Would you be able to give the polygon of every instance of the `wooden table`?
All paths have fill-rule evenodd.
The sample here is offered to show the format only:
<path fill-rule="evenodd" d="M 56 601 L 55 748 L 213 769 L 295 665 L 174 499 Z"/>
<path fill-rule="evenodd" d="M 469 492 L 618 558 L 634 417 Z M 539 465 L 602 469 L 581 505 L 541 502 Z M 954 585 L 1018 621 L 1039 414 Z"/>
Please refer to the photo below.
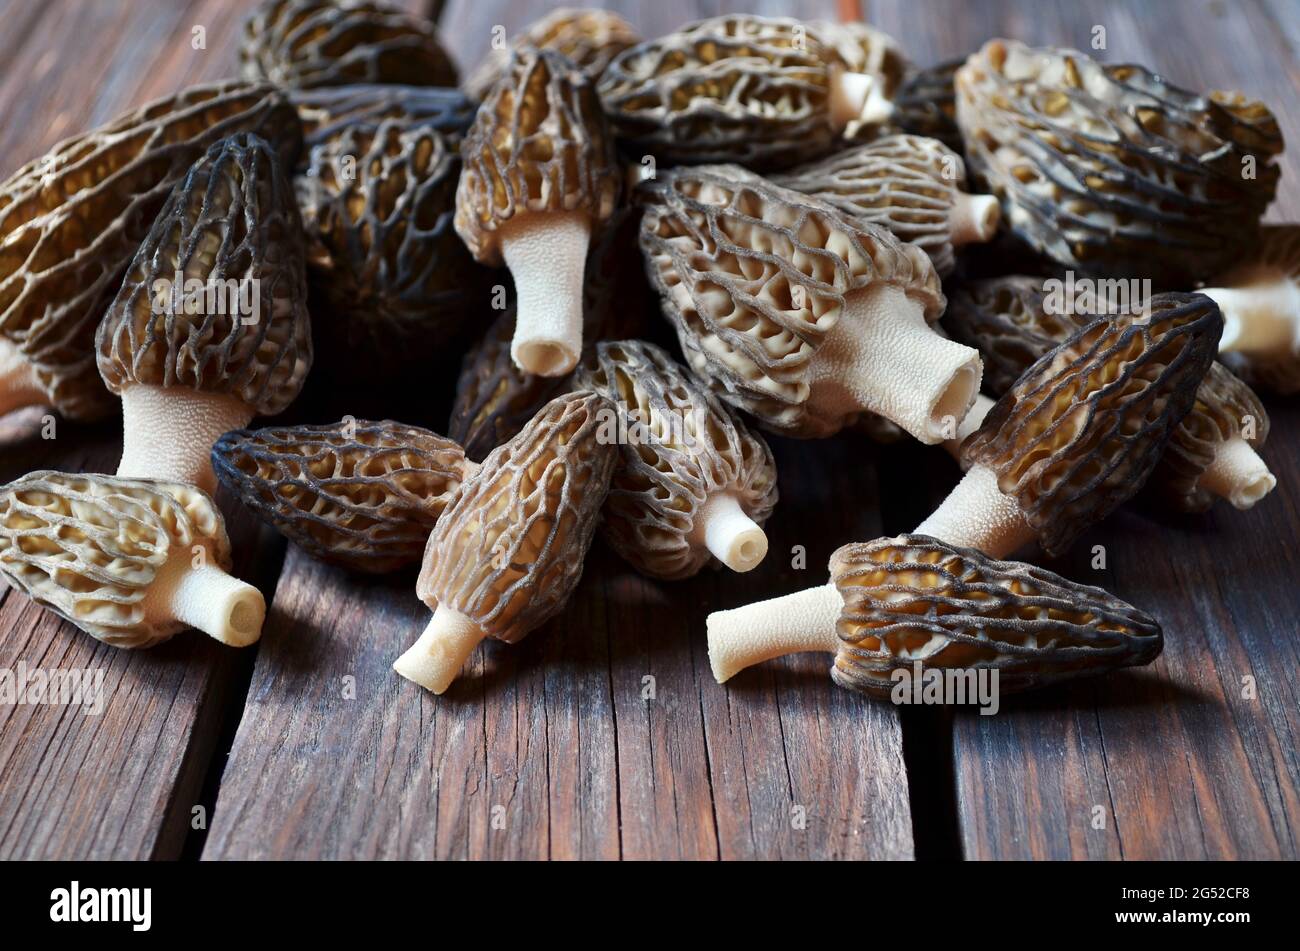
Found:
<path fill-rule="evenodd" d="M 768 663 L 719 688 L 710 677 L 703 636 L 706 613 L 821 582 L 828 555 L 842 543 L 911 529 L 957 480 L 957 468 L 943 453 L 914 444 L 884 448 L 853 437 L 810 443 L 773 439 L 784 497 L 769 527 L 772 554 L 758 571 L 665 585 L 638 577 L 598 542 L 577 595 L 563 614 L 514 649 L 490 643 L 450 693 L 437 699 L 391 673 L 390 665 L 428 618 L 408 576 L 363 580 L 310 560 L 225 500 L 242 572 L 266 592 L 271 611 L 259 646 L 235 652 L 190 632 L 151 652 L 115 652 L 7 590 L 0 602 L 0 667 L 103 668 L 108 699 L 100 717 L 65 707 L 0 706 L 0 857 L 193 858 L 916 858 L 1296 858 L 1300 812 L 1300 592 L 1300 404 L 1272 399 L 1274 435 L 1265 453 L 1280 481 L 1274 494 L 1249 514 L 1219 506 L 1203 518 L 1171 518 L 1134 503 L 1088 534 L 1071 555 L 1048 566 L 1076 580 L 1099 584 L 1161 618 L 1168 646 L 1152 667 L 1006 703 L 998 716 L 891 707 L 832 687 L 824 656 Z M 58 140 L 189 83 L 231 75 L 245 3 L 205 0 L 0 0 L 0 173 L 8 173 Z M 878 0 L 863 4 L 867 19 L 897 37 L 920 65 L 967 52 L 992 35 L 1088 48 L 1094 24 L 1106 27 L 1105 60 L 1145 62 L 1191 88 L 1239 88 L 1267 99 L 1290 137 L 1300 137 L 1300 4 L 1294 0 L 1117 2 Z M 39 411 L 0 422 L 0 480 L 38 468 L 110 470 L 118 450 L 117 421 L 90 428 L 59 422 L 55 440 L 41 439 Z M 548 4 L 450 0 L 442 18 L 448 45 L 468 68 L 487 47 L 494 23 L 515 31 Z M 723 10 L 833 17 L 834 0 L 703 3 L 616 3 L 648 36 Z M 453 375 L 440 367 L 418 402 L 353 408 L 318 394 L 294 412 L 313 421 L 380 414 L 443 428 Z M 1300 217 L 1300 161 L 1288 152 L 1274 221 Z M 1093 545 L 1106 546 L 1107 568 L 1092 570 Z M 806 550 L 806 568 L 792 567 L 795 545 Z"/>

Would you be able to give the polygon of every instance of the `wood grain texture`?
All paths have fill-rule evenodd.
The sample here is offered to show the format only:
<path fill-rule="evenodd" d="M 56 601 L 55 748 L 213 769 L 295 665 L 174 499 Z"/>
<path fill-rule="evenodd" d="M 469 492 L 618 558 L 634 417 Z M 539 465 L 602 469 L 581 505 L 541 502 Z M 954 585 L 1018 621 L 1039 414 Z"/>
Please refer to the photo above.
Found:
<path fill-rule="evenodd" d="M 253 658 L 188 631 L 156 650 L 123 652 L 102 644 L 6 587 L 0 590 L 0 668 L 83 669 L 104 671 L 105 706 L 101 715 L 86 715 L 73 706 L 0 705 L 0 858 L 172 858 L 180 855 L 229 703 L 242 701 L 230 691 Z M 0 174 L 7 174 L 60 140 L 189 83 L 228 75 L 234 19 L 229 5 L 211 2 L 180 3 L 82 2 L 50 4 L 13 0 L 0 6 L 0 20 L 9 27 L 0 38 Z M 0 420 L 0 482 L 40 468 L 113 472 L 120 452 L 120 420 L 85 427 L 58 420 L 51 439 L 43 438 L 41 409 L 29 409 Z M 236 573 L 268 590 L 283 552 L 283 542 L 228 499 L 221 499 L 236 556 Z M 193 50 L 190 31 L 196 24 L 208 24 L 208 50 Z"/>

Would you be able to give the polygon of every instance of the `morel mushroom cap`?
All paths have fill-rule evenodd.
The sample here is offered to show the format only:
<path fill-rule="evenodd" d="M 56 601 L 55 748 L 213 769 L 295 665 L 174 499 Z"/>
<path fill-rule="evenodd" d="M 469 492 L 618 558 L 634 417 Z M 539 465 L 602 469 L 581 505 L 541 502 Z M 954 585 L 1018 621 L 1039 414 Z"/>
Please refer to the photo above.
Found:
<path fill-rule="evenodd" d="M 1236 261 L 1258 228 L 1259 219 L 1274 196 L 1279 173 L 1274 157 L 1283 149 L 1275 118 L 1264 105 L 1227 92 L 1200 96 L 1174 86 L 1137 65 L 1103 65 L 1074 50 L 1032 49 L 1014 41 L 992 40 L 956 73 L 957 113 L 971 167 L 1002 200 L 1008 226 L 1030 245 L 1063 265 L 1119 277 L 1145 277 L 1159 284 L 1183 287 Z M 1254 164 L 1255 175 L 1242 175 L 1243 162 Z"/>
<path fill-rule="evenodd" d="M 737 14 L 698 21 L 669 36 L 644 42 L 621 53 L 606 69 L 599 84 L 602 103 L 617 136 L 630 147 L 653 155 L 660 164 L 734 162 L 760 170 L 785 167 L 829 151 L 848 122 L 854 119 L 874 120 L 880 97 L 870 96 L 876 84 L 872 76 L 847 70 L 840 59 L 802 22 Z"/>
<path fill-rule="evenodd" d="M 638 340 L 599 343 L 574 374 L 575 386 L 605 395 L 620 414 L 618 440 L 622 456 L 615 471 L 601 524 L 612 547 L 645 575 L 676 580 L 695 575 L 713 556 L 733 570 L 743 572 L 756 567 L 766 555 L 768 543 L 762 527 L 777 501 L 776 466 L 768 445 L 710 393 L 695 383 L 661 348 Z"/>
<path fill-rule="evenodd" d="M 777 184 L 821 199 L 853 218 L 886 227 L 899 239 L 915 244 L 928 252 L 940 276 L 950 274 L 955 265 L 954 246 L 990 240 L 995 235 L 1001 211 L 995 196 L 967 194 L 965 166 L 960 157 L 937 140 L 896 134 L 773 177 Z"/>
<path fill-rule="evenodd" d="M 190 485 L 159 481 L 37 470 L 0 489 L 0 571 L 11 585 L 104 643 L 123 648 L 149 647 L 191 626 L 233 646 L 245 646 L 259 639 L 266 602 L 257 589 L 230 576 L 230 548 L 222 515 L 208 495 Z"/>
<path fill-rule="evenodd" d="M 444 345 L 461 331 L 475 291 L 483 285 L 477 267 L 454 230 L 455 197 L 460 168 L 459 156 L 434 127 L 415 120 L 387 119 L 375 125 L 360 123 L 343 126 L 311 149 L 306 171 L 295 180 L 297 198 L 307 238 L 307 261 L 313 286 L 323 299 L 315 315 L 324 359 L 350 381 L 372 381 L 436 358 Z"/>
<path fill-rule="evenodd" d="M 649 274 L 692 370 L 726 401 L 755 415 L 769 430 L 800 437 L 825 437 L 852 423 L 866 410 L 893 420 L 923 442 L 936 443 L 947 437 L 947 422 L 963 419 L 979 388 L 980 364 L 976 352 L 940 337 L 929 326 L 943 310 L 944 300 L 936 272 L 922 249 L 900 242 L 883 227 L 846 218 L 822 201 L 779 187 L 737 166 L 706 166 L 670 170 L 641 185 L 646 207 L 640 232 Z"/>
<path fill-rule="evenodd" d="M 1223 312 L 1226 327 L 1219 348 L 1224 362 L 1250 382 L 1282 394 L 1300 393 L 1300 225 L 1274 225 L 1261 228 L 1259 239 L 1243 263 L 1214 279 L 1214 287 L 1199 291 L 1216 300 Z"/>
<path fill-rule="evenodd" d="M 213 466 L 220 482 L 256 514 L 310 554 L 361 572 L 378 573 L 393 571 L 420 558 L 432 527 L 467 475 L 477 468 L 454 442 L 428 430 L 391 421 L 371 422 L 347 419 L 335 424 L 240 430 L 225 433 L 212 448 Z"/>
<path fill-rule="evenodd" d="M 308 157 L 315 146 L 332 140 L 345 129 L 359 127 L 373 130 L 387 120 L 401 119 L 413 125 L 430 126 L 443 136 L 449 148 L 458 151 L 460 140 L 472 122 L 477 109 L 477 103 L 455 88 L 380 84 L 360 84 L 289 91 L 289 98 L 297 110 L 303 128 L 304 152 Z"/>
<path fill-rule="evenodd" d="M 614 57 L 642 40 L 631 24 L 614 12 L 597 9 L 578 9 L 563 7 L 552 11 L 527 27 L 511 44 L 510 49 L 492 51 L 463 85 L 469 94 L 479 99 L 484 98 L 507 64 L 511 50 L 528 46 L 553 50 L 565 56 L 594 82 L 598 80 Z"/>
<path fill-rule="evenodd" d="M 883 124 L 892 120 L 895 108 L 894 100 L 911 66 L 899 43 L 891 35 L 859 21 L 814 21 L 808 25 L 826 44 L 846 70 L 853 74 L 870 77 L 871 81 L 866 102 L 859 113 L 845 125 L 843 136 L 850 141 L 868 141 L 879 133 Z"/>
<path fill-rule="evenodd" d="M 433 24 L 385 3 L 351 0 L 265 0 L 245 22 L 239 55 L 242 76 L 297 88 L 372 83 L 442 86 L 456 86 L 458 78 L 455 66 L 439 41 Z"/>
<path fill-rule="evenodd" d="M 119 476 L 147 476 L 191 483 L 208 492 L 215 486 L 209 459 L 210 448 L 221 433 L 245 425 L 254 413 L 273 414 L 282 411 L 300 391 L 312 360 L 300 221 L 289 183 L 271 147 L 256 135 L 242 134 L 215 143 L 176 187 L 138 251 L 119 292 L 100 325 L 95 338 L 97 365 L 107 387 L 123 399 L 124 447 Z"/>
<path fill-rule="evenodd" d="M 493 451 L 476 474 L 467 479 L 430 534 L 416 592 L 436 613 L 417 642 L 394 665 L 396 672 L 437 693 L 443 693 L 460 671 L 472 650 L 487 635 L 512 644 L 559 612 L 577 584 L 618 455 L 618 447 L 601 439 L 601 410 L 611 410 L 605 399 L 593 393 L 580 391 L 553 399 L 515 438 Z"/>
<path fill-rule="evenodd" d="M 937 139 L 959 154 L 963 152 L 964 145 L 956 119 L 956 97 L 954 87 L 954 74 L 966 62 L 963 57 L 911 72 L 905 79 L 893 98 L 894 111 L 891 122 L 905 132 Z"/>
<path fill-rule="evenodd" d="M 961 459 L 970 470 L 944 502 L 916 531 L 961 546 L 975 548 L 999 558 L 1036 537 L 1049 557 L 1063 553 L 1087 527 L 1100 520 L 1138 491 L 1156 465 L 1172 432 L 1194 404 L 1197 389 L 1212 363 L 1223 321 L 1216 305 L 1203 295 L 1161 294 L 1150 299 L 1148 319 L 1124 322 L 1103 316 L 1036 361 L 995 405 L 981 427 L 964 442 Z"/>
<path fill-rule="evenodd" d="M 89 419 L 109 413 L 114 403 L 95 370 L 94 331 L 140 244 L 174 185 L 214 141 L 241 131 L 257 132 L 272 141 L 286 163 L 296 160 L 300 125 L 285 98 L 269 86 L 229 82 L 193 87 L 173 97 L 152 102 L 100 128 L 56 145 L 47 155 L 24 166 L 0 187 L 0 332 L 21 353 L 21 361 L 10 352 L 0 389 L 18 387 L 10 406 L 48 401 L 68 418 Z"/>
<path fill-rule="evenodd" d="M 511 353 L 522 370 L 546 376 L 563 376 L 575 366 L 582 344 L 582 292 L 584 268 L 593 230 L 600 230 L 613 215 L 623 186 L 610 136 L 594 90 L 584 74 L 557 52 L 524 48 L 513 53 L 505 71 L 485 99 L 461 148 L 464 164 L 458 188 L 455 228 L 477 260 L 495 267 L 503 263 L 510 269 L 518 296 L 516 333 Z"/>
<path fill-rule="evenodd" d="M 1021 275 L 966 283 L 953 294 L 943 322 L 955 338 L 978 349 L 985 360 L 985 388 L 1000 397 L 1033 362 L 1103 314 L 1122 325 L 1145 313 L 1140 301 L 1124 302 L 1089 282 L 1073 286 L 1059 280 L 1051 290 L 1043 279 Z M 1199 385 L 1194 404 L 1172 433 L 1162 461 L 1152 476 L 1152 484 L 1161 487 L 1164 498 L 1182 511 L 1197 512 L 1207 509 L 1217 495 L 1240 509 L 1248 509 L 1270 492 L 1277 481 L 1255 450 L 1267 440 L 1270 419 L 1255 393 L 1217 361 Z"/>
<path fill-rule="evenodd" d="M 1043 687 L 1083 676 L 1150 663 L 1163 649 L 1163 634 L 1155 619 L 1100 589 L 1071 582 L 1047 570 L 1018 562 L 993 560 L 975 549 L 957 547 L 919 533 L 847 545 L 834 552 L 830 561 L 830 584 L 708 616 L 709 657 L 716 680 L 722 683 L 742 669 L 771 658 L 805 650 L 836 654 L 830 676 L 840 686 L 883 699 L 891 698 L 898 685 L 896 671 L 996 670 L 998 689 L 1005 693 Z"/>

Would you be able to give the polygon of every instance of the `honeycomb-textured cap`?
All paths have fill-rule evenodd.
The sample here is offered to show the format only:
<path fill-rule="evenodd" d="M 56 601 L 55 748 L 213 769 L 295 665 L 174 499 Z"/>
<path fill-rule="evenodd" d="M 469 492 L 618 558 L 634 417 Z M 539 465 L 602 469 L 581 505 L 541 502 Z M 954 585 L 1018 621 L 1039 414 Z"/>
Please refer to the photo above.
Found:
<path fill-rule="evenodd" d="M 1019 237 L 1063 266 L 1119 277 L 1149 278 L 1158 286 L 1189 287 L 1237 259 L 1245 250 L 1275 192 L 1280 171 L 1274 159 L 1284 146 L 1275 117 L 1263 104 L 1232 93 L 1196 94 L 1179 88 L 1139 66 L 1101 64 L 1074 50 L 1034 49 L 1010 40 L 991 40 L 956 73 L 957 113 L 972 170 L 1002 199 L 1005 220 Z M 1242 175 L 1248 164 L 1254 175 Z"/>
<path fill-rule="evenodd" d="M 660 347 L 641 341 L 599 342 L 573 376 L 576 387 L 601 393 L 622 413 L 628 436 L 620 445 L 620 462 L 614 472 L 601 530 L 614 549 L 641 572 L 669 580 L 695 575 L 713 557 L 698 534 L 697 521 L 705 504 L 724 492 L 733 496 L 747 517 L 762 526 L 777 502 L 777 471 L 769 446 L 713 395 L 694 382 Z"/>
<path fill-rule="evenodd" d="M 486 281 L 452 225 L 461 160 L 437 128 L 420 120 L 385 119 L 376 124 L 364 122 L 341 125 L 311 148 L 307 167 L 294 184 L 307 238 L 307 261 L 312 285 L 321 301 L 314 314 L 322 354 L 339 374 L 351 380 L 375 380 L 436 358 L 448 341 L 460 334 Z"/>
<path fill-rule="evenodd" d="M 440 42 L 432 23 L 388 4 L 361 0 L 265 0 L 245 22 L 239 54 L 241 72 L 246 78 L 269 81 L 283 86 L 302 88 L 367 83 L 455 86 L 458 78 L 456 68 Z"/>
<path fill-rule="evenodd" d="M 976 549 L 955 547 L 925 535 L 906 535 L 843 546 L 831 556 L 829 572 L 845 603 L 836 627 L 841 642 L 830 674 L 840 686 L 888 699 L 897 685 L 891 676 L 900 669 L 912 674 L 918 661 L 924 670 L 996 670 L 999 690 L 1007 693 L 1046 686 L 1123 667 L 1145 665 L 1158 657 L 1164 643 L 1161 628 L 1152 617 L 1098 588 L 1077 584 L 1044 569 L 1020 562 L 992 560 Z"/>
<path fill-rule="evenodd" d="M 909 73 L 893 98 L 894 110 L 890 123 L 904 132 L 938 139 L 955 152 L 963 153 L 964 145 L 956 119 L 955 73 L 965 62 L 966 57 L 962 57 Z"/>
<path fill-rule="evenodd" d="M 171 554 L 180 552 L 188 561 L 201 546 L 209 563 L 228 571 L 230 567 L 230 547 L 222 516 L 209 496 L 192 486 L 152 480 L 125 479 L 104 475 L 36 471 L 0 488 L 0 571 L 10 584 L 99 640 L 123 648 L 143 648 L 163 641 L 189 626 L 181 620 L 149 621 L 144 601 L 149 588 Z"/>
<path fill-rule="evenodd" d="M 521 432 L 488 455 L 479 472 L 465 482 L 430 534 L 416 591 L 430 608 L 442 604 L 463 615 L 487 635 L 513 643 L 560 611 L 578 583 L 618 454 L 618 446 L 601 440 L 601 411 L 613 412 L 606 400 L 588 391 L 562 395 L 545 406 Z"/>
<path fill-rule="evenodd" d="M 297 160 L 301 131 L 293 110 L 282 94 L 269 86 L 238 82 L 193 86 L 174 96 L 149 103 L 97 129 L 58 144 L 47 155 L 24 166 L 0 187 L 0 330 L 34 366 L 37 379 L 55 407 L 68 418 L 91 419 L 111 411 L 116 403 L 96 372 L 94 339 L 97 325 L 120 286 L 126 270 L 174 186 L 215 141 L 243 131 L 265 136 L 286 164 Z"/>
<path fill-rule="evenodd" d="M 95 345 L 99 371 L 110 391 L 119 394 L 134 383 L 230 394 L 263 415 L 281 411 L 297 396 L 312 362 L 312 340 L 307 306 L 301 223 L 289 183 L 272 148 L 256 135 L 240 134 L 215 143 L 178 184 L 136 254 L 118 294 L 96 332 Z M 185 287 L 177 287 L 176 275 L 184 274 Z"/>
<path fill-rule="evenodd" d="M 809 365 L 816 350 L 838 319 L 848 294 L 878 282 L 890 283 L 923 306 L 927 320 L 937 321 L 945 302 L 938 277 L 925 251 L 899 241 L 881 226 L 851 221 L 820 200 L 781 187 L 737 166 L 703 166 L 670 170 L 639 187 L 645 206 L 641 227 L 641 245 L 650 279 L 660 294 L 664 314 L 675 329 L 691 370 L 724 400 L 756 416 L 771 430 L 801 436 L 829 436 L 840 423 L 821 421 L 809 407 Z"/>
<path fill-rule="evenodd" d="M 347 419 L 339 423 L 230 431 L 221 437 L 212 449 L 213 466 L 221 483 L 261 518 L 313 556 L 360 571 L 382 574 L 419 560 L 431 529 L 468 472 L 464 453 L 456 443 L 425 429 L 387 420 L 376 422 Z"/>
<path fill-rule="evenodd" d="M 1103 518 L 1141 488 L 1163 452 L 1171 434 L 1194 404 L 1196 393 L 1213 360 L 1223 325 L 1218 308 L 1208 297 L 1196 294 L 1159 294 L 1150 299 L 1149 317 L 1141 321 L 1117 321 L 1103 316 L 1036 361 L 990 411 L 982 426 L 963 443 L 961 456 L 963 467 L 985 466 L 996 475 L 999 491 L 1016 499 L 1021 514 L 1038 535 L 1041 546 L 1051 557 L 1063 553 L 1087 527 Z"/>
<path fill-rule="evenodd" d="M 333 140 L 346 128 L 360 128 L 372 131 L 387 120 L 401 120 L 409 124 L 431 127 L 444 137 L 450 149 L 458 150 L 461 138 L 473 120 L 478 103 L 456 88 L 386 84 L 359 84 L 287 91 L 289 98 L 297 110 L 303 129 L 305 158 L 319 144 Z"/>
<path fill-rule="evenodd" d="M 882 226 L 901 240 L 925 249 L 941 277 L 950 273 L 955 266 L 952 211 L 966 193 L 966 172 L 962 158 L 937 140 L 911 135 L 892 135 L 772 177 L 776 184 L 822 199 L 850 217 Z"/>
<path fill-rule="evenodd" d="M 486 96 L 461 147 L 464 166 L 459 183 L 455 228 L 478 261 L 494 266 L 503 264 L 498 229 L 516 215 L 526 212 L 586 212 L 595 231 L 613 216 L 623 186 L 607 124 L 593 86 L 584 74 L 558 53 L 527 47 L 513 52 L 504 72 Z"/>
<path fill-rule="evenodd" d="M 813 31 L 800 21 L 734 14 L 698 21 L 673 34 L 638 44 L 620 54 L 605 70 L 599 85 L 602 104 L 620 141 L 635 155 L 650 154 L 658 164 L 732 162 L 761 170 L 786 167 L 831 150 L 839 135 L 832 121 L 830 65 L 836 59 Z"/>
<path fill-rule="evenodd" d="M 598 9 L 580 9 L 561 7 L 552 11 L 531 24 L 515 37 L 508 49 L 491 51 L 464 83 L 465 90 L 476 98 L 484 98 L 507 64 L 511 50 L 528 46 L 553 50 L 565 56 L 594 82 L 598 80 L 612 59 L 624 50 L 639 42 L 641 38 L 627 21 L 616 13 Z"/>

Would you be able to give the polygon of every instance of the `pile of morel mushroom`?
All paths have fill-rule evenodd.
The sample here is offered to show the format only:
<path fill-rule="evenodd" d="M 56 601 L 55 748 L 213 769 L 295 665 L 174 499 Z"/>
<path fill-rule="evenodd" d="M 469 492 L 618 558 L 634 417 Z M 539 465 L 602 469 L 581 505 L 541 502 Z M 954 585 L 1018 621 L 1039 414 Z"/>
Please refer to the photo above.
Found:
<path fill-rule="evenodd" d="M 1153 662 L 1165 638 L 1158 620 L 1105 591 L 1030 563 L 1059 556 L 1116 509 L 1150 496 L 1186 518 L 1223 500 L 1239 511 L 1263 504 L 1278 482 L 1267 461 L 1267 396 L 1300 391 L 1300 225 L 1260 225 L 1277 187 L 1282 137 L 1268 107 L 1239 93 L 1189 91 L 1146 69 L 996 38 L 968 56 L 918 69 L 896 40 L 869 26 L 726 14 L 644 40 L 635 26 L 605 11 L 558 9 L 495 48 L 463 84 L 431 21 L 380 3 L 265 0 L 243 27 L 236 80 L 185 89 L 56 146 L 0 184 L 0 412 L 42 405 L 71 420 L 95 420 L 122 404 L 123 446 L 117 474 L 33 471 L 0 488 L 0 572 L 11 586 L 113 647 L 148 648 L 191 626 L 235 647 L 258 640 L 267 606 L 259 589 L 235 577 L 226 518 L 240 505 L 310 557 L 364 575 L 401 573 L 432 613 L 424 631 L 393 631 L 394 671 L 437 695 L 452 689 L 481 641 L 515 642 L 563 615 L 596 543 L 671 599 L 700 600 L 689 580 L 705 570 L 723 592 L 738 572 L 772 588 L 782 583 L 764 556 L 799 527 L 780 502 L 777 473 L 804 440 L 912 439 L 950 451 L 924 457 L 955 477 L 950 495 L 911 533 L 863 542 L 836 537 L 827 581 L 709 615 L 701 630 L 718 683 L 789 652 L 830 653 L 835 684 L 885 699 L 899 669 L 986 671 L 1013 692 Z M 460 363 L 454 394 L 417 405 L 394 382 Z M 352 388 L 390 401 L 380 416 L 328 413 Z M 982 244 L 1034 268 L 990 270 Z"/>

